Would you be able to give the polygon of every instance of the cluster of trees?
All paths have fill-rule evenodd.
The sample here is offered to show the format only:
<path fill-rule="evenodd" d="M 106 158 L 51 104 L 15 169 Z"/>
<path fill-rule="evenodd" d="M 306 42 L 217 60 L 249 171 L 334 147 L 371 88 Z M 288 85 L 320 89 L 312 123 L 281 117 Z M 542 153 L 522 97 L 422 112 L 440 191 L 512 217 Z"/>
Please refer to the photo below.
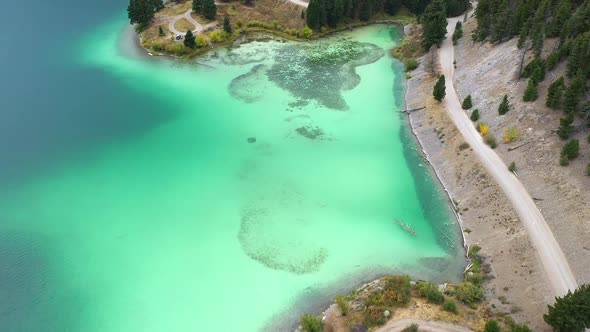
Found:
<path fill-rule="evenodd" d="M 376 14 L 384 12 L 390 15 L 395 15 L 402 5 L 413 13 L 417 15 L 422 15 L 431 3 L 437 1 L 441 3 L 444 8 L 444 15 L 455 16 L 461 14 L 469 7 L 469 0 L 363 0 L 310 0 L 306 15 L 307 25 L 313 29 L 318 29 L 325 26 L 335 27 L 340 23 L 352 20 L 359 19 L 363 21 L 367 21 Z"/>
<path fill-rule="evenodd" d="M 154 18 L 155 12 L 163 8 L 164 6 L 162 0 L 130 0 L 127 10 L 129 19 L 131 24 L 138 24 L 138 29 L 143 30 L 151 21 Z"/>
<path fill-rule="evenodd" d="M 481 41 L 488 39 L 495 43 L 519 36 L 518 46 L 532 47 L 535 57 L 524 69 L 522 76 L 529 79 L 523 98 L 527 102 L 535 101 L 538 97 L 538 83 L 544 80 L 546 71 L 554 69 L 559 62 L 567 60 L 565 77 L 559 77 L 550 85 L 545 104 L 552 109 L 563 109 L 565 116 L 561 118 L 557 134 L 563 139 L 568 139 L 575 128 L 573 126 L 576 116 L 580 116 L 590 126 L 590 102 L 583 103 L 582 98 L 587 91 L 588 80 L 590 79 L 590 0 L 480 0 L 476 12 L 478 26 L 472 39 Z M 552 53 L 544 59 L 541 54 L 546 38 L 559 38 L 558 43 Z"/>
<path fill-rule="evenodd" d="M 192 7 L 194 12 L 198 14 L 201 14 L 206 18 L 210 20 L 215 19 L 215 18 L 217 14 L 217 7 L 215 4 L 215 0 L 192 0 Z"/>

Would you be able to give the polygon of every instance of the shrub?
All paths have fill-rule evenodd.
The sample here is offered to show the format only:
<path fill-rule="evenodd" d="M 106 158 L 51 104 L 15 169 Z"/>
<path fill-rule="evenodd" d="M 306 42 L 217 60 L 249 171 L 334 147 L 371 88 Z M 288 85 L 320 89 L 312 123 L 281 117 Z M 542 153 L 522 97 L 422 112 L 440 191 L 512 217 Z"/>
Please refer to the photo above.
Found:
<path fill-rule="evenodd" d="M 456 314 L 458 313 L 457 309 L 455 301 L 454 301 L 451 299 L 447 299 L 442 306 L 442 310 Z"/>
<path fill-rule="evenodd" d="M 410 299 L 411 291 L 410 276 L 392 276 L 385 279 L 385 286 L 383 290 L 384 302 L 387 306 L 404 305 L 408 303 Z"/>
<path fill-rule="evenodd" d="M 484 136 L 489 133 L 489 126 L 482 122 L 479 122 L 476 128 L 479 133 L 483 136 Z"/>
<path fill-rule="evenodd" d="M 419 62 L 414 58 L 408 58 L 410 59 L 405 59 L 404 62 L 405 71 L 408 72 L 414 70 L 419 66 Z"/>
<path fill-rule="evenodd" d="M 306 314 L 303 314 L 300 319 L 300 323 L 304 332 L 322 332 L 324 329 L 323 322 L 321 318 L 320 317 Z"/>
<path fill-rule="evenodd" d="M 226 32 L 224 31 L 216 30 L 209 33 L 209 38 L 211 42 L 216 43 L 222 42 L 225 41 L 228 36 Z"/>
<path fill-rule="evenodd" d="M 459 150 L 462 151 L 469 148 L 471 146 L 466 142 L 464 142 L 459 145 Z"/>
<path fill-rule="evenodd" d="M 313 33 L 313 30 L 307 26 L 303 28 L 302 32 L 302 36 L 307 39 L 310 39 Z"/>
<path fill-rule="evenodd" d="M 419 326 L 416 324 L 412 324 L 400 331 L 403 332 L 418 332 Z"/>
<path fill-rule="evenodd" d="M 438 290 L 438 287 L 430 282 L 425 282 L 427 283 L 420 283 L 418 286 L 418 292 L 421 297 L 427 298 L 428 302 L 432 303 L 439 304 L 443 303 L 445 299 L 443 294 Z"/>
<path fill-rule="evenodd" d="M 479 120 L 480 116 L 479 110 L 477 109 L 475 109 L 471 114 L 470 118 L 471 120 L 471 121 L 475 122 Z"/>
<path fill-rule="evenodd" d="M 197 37 L 196 35 L 195 44 L 197 48 L 200 48 L 206 46 L 208 43 L 208 39 L 203 35 L 198 35 Z"/>
<path fill-rule="evenodd" d="M 518 138 L 520 133 L 517 129 L 513 127 L 508 127 L 510 128 L 505 129 L 504 133 L 504 137 L 503 139 L 505 143 L 510 143 L 514 141 Z"/>
<path fill-rule="evenodd" d="M 523 324 L 514 324 L 511 328 L 511 332 L 532 332 L 528 327 L 527 325 Z"/>
<path fill-rule="evenodd" d="M 510 172 L 514 172 L 516 169 L 516 165 L 514 161 L 509 165 L 508 169 Z"/>
<path fill-rule="evenodd" d="M 495 320 L 491 320 L 486 323 L 484 328 L 484 332 L 500 332 L 500 328 L 498 322 Z"/>
<path fill-rule="evenodd" d="M 462 108 L 465 110 L 471 109 L 473 105 L 472 104 L 472 100 L 471 95 L 468 95 L 464 100 L 462 104 Z"/>
<path fill-rule="evenodd" d="M 561 166 L 568 166 L 569 164 L 569 159 L 567 157 L 562 154 L 560 157 L 560 161 L 559 162 Z"/>
<path fill-rule="evenodd" d="M 573 160 L 577 158 L 579 154 L 579 141 L 575 139 L 571 140 L 563 146 L 561 154 L 561 157 L 566 159 L 567 160 L 566 164 L 561 166 L 569 165 L 569 161 Z"/>
<path fill-rule="evenodd" d="M 576 289 L 573 293 L 570 290 L 565 296 L 556 298 L 556 304 L 548 306 L 548 313 L 543 316 L 546 323 L 553 327 L 554 331 L 561 332 L 575 332 L 584 331 L 584 327 L 590 327 L 590 300 L 590 285 L 586 284 Z"/>
<path fill-rule="evenodd" d="M 336 296 L 335 301 L 341 312 L 342 316 L 346 316 L 348 314 L 349 308 L 348 302 L 347 300 L 344 296 L 338 295 L 340 296 Z"/>
<path fill-rule="evenodd" d="M 590 176 L 590 162 L 587 166 L 587 175 Z"/>
<path fill-rule="evenodd" d="M 386 323 L 387 319 L 384 314 L 385 310 L 389 310 L 383 306 L 376 306 L 372 305 L 367 307 L 365 311 L 364 319 L 364 323 L 368 326 L 375 326 L 382 325 Z"/>
<path fill-rule="evenodd" d="M 491 133 L 487 133 L 489 134 L 484 135 L 484 142 L 493 149 L 495 149 L 497 146 L 497 142 L 493 134 Z"/>
<path fill-rule="evenodd" d="M 482 288 L 470 282 L 463 282 L 457 286 L 456 286 L 453 292 L 456 298 L 460 301 L 467 304 L 471 303 L 480 302 L 484 297 L 484 293 Z"/>

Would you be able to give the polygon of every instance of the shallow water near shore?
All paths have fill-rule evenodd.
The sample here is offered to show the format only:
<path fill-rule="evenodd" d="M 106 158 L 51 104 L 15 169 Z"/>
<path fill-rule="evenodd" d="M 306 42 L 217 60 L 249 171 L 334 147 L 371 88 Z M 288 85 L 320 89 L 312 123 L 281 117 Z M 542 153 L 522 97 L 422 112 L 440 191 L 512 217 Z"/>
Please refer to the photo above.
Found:
<path fill-rule="evenodd" d="M 90 112 L 100 120 L 103 115 L 129 126 L 104 132 L 105 139 L 77 138 L 75 147 L 42 161 L 33 172 L 11 177 L 11 185 L 0 190 L 0 255 L 5 266 L 1 288 L 11 289 L 9 296 L 0 300 L 0 306 L 7 314 L 0 317 L 0 325 L 7 331 L 288 331 L 302 312 L 310 311 L 361 282 L 385 273 L 407 273 L 416 278 L 438 281 L 458 280 L 464 265 L 460 236 L 443 193 L 416 151 L 402 115 L 402 69 L 386 51 L 401 41 L 399 27 L 371 26 L 312 43 L 253 42 L 232 50 L 218 50 L 190 62 L 148 56 L 129 48 L 122 18 L 88 31 L 69 47 L 68 66 L 84 69 L 72 80 L 97 80 L 102 86 L 101 98 L 114 98 L 105 109 L 82 103 L 71 90 L 73 102 L 81 103 L 80 113 Z M 414 237 L 393 221 L 402 220 L 418 234 Z"/>

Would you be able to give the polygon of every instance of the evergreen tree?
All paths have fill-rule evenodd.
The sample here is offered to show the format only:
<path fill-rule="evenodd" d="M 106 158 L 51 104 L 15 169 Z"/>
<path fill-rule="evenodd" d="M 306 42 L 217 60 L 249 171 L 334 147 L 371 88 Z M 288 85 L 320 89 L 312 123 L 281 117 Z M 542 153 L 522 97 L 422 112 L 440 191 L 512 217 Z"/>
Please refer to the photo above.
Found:
<path fill-rule="evenodd" d="M 470 119 L 474 122 L 478 121 L 480 117 L 480 113 L 478 109 L 476 109 L 471 113 Z"/>
<path fill-rule="evenodd" d="M 510 106 L 507 95 L 505 95 L 499 107 L 498 111 L 500 115 L 504 115 L 509 112 L 510 108 Z"/>
<path fill-rule="evenodd" d="M 203 12 L 203 10 L 204 0 L 192 0 L 192 8 L 194 12 L 198 14 L 202 14 Z"/>
<path fill-rule="evenodd" d="M 215 18 L 217 14 L 217 7 L 215 4 L 215 0 L 203 0 L 203 9 L 202 7 L 203 12 L 202 13 L 204 17 L 210 20 L 216 19 Z"/>
<path fill-rule="evenodd" d="M 306 20 L 307 26 L 308 26 L 313 29 L 317 29 L 320 28 L 320 12 L 321 0 L 311 0 L 309 3 L 307 10 L 306 16 L 307 16 Z"/>
<path fill-rule="evenodd" d="M 385 0 L 385 12 L 390 15 L 395 15 L 398 11 L 401 5 L 401 1 L 399 0 Z"/>
<path fill-rule="evenodd" d="M 130 0 L 127 10 L 129 19 L 131 24 L 138 24 L 140 29 L 145 28 L 150 22 L 153 19 L 155 11 L 154 4 L 151 0 Z"/>
<path fill-rule="evenodd" d="M 185 35 L 184 40 L 184 46 L 188 47 L 189 48 L 195 48 L 196 46 L 196 39 L 191 30 L 188 30 Z"/>
<path fill-rule="evenodd" d="M 590 309 L 590 305 L 587 290 L 582 290 L 581 294 L 579 294 L 572 296 L 570 291 L 562 300 L 562 302 L 557 302 L 552 312 L 552 306 L 549 306 L 549 314 L 543 316 L 546 322 L 553 326 L 554 331 L 565 331 L 563 332 L 583 331 L 585 326 L 590 326 L 590 317 L 588 317 L 588 311 L 583 311 Z M 579 141 L 574 139 L 566 143 L 562 149 L 561 155 L 562 159 L 566 159 L 566 166 L 569 161 L 576 159 L 579 155 Z M 555 324 L 566 324 L 562 327 L 568 326 L 568 329 L 562 329 L 558 328 L 547 321 L 547 316 L 553 319 Z M 562 306 L 559 310 L 555 309 L 558 305 Z M 561 314 L 566 316 L 564 317 L 557 317 Z M 577 324 L 577 328 L 573 328 Z M 573 325 L 567 325 L 568 323 Z"/>
<path fill-rule="evenodd" d="M 560 0 L 558 9 L 554 16 L 552 17 L 551 21 L 547 30 L 547 37 L 558 37 L 564 25 L 571 15 L 572 7 L 570 0 Z"/>
<path fill-rule="evenodd" d="M 165 33 L 162 27 L 163 26 L 159 26 L 158 28 L 159 32 L 159 36 L 165 36 Z"/>
<path fill-rule="evenodd" d="M 533 78 L 529 79 L 527 87 L 524 93 L 523 100 L 523 101 L 527 102 L 531 102 L 536 100 L 538 98 L 538 94 L 537 85 L 533 79 L 531 79 Z"/>
<path fill-rule="evenodd" d="M 586 80 L 590 75 L 590 31 L 582 34 L 575 38 L 573 42 L 572 49 L 569 56 L 567 67 L 567 75 L 571 77 L 575 75 L 583 76 Z M 590 16 L 588 19 L 590 20 Z"/>
<path fill-rule="evenodd" d="M 580 77 L 577 77 L 565 91 L 564 100 L 564 112 L 571 113 L 575 112 L 581 96 L 585 89 L 586 81 Z"/>
<path fill-rule="evenodd" d="M 436 100 L 440 102 L 444 98 L 446 94 L 445 77 L 444 75 L 441 75 L 438 80 L 434 87 L 433 91 L 433 95 Z"/>
<path fill-rule="evenodd" d="M 163 0 L 150 0 L 150 2 L 154 10 L 154 11 L 158 11 L 164 8 Z"/>
<path fill-rule="evenodd" d="M 457 44 L 457 42 L 463 35 L 463 29 L 461 21 L 457 21 L 454 32 L 452 36 L 453 44 Z"/>
<path fill-rule="evenodd" d="M 563 90 L 565 85 L 563 75 L 560 78 L 551 84 L 548 90 L 548 93 L 546 101 L 546 106 L 547 106 L 553 109 L 557 109 L 560 107 Z"/>
<path fill-rule="evenodd" d="M 433 44 L 438 44 L 443 41 L 447 33 L 446 6 L 444 0 L 433 0 L 426 8 L 426 10 L 421 20 L 423 27 L 423 34 L 422 47 L 427 51 Z"/>
<path fill-rule="evenodd" d="M 462 104 L 462 108 L 465 110 L 468 110 L 472 108 L 472 100 L 471 95 L 468 95 L 464 100 Z"/>
<path fill-rule="evenodd" d="M 229 16 L 227 14 L 224 18 L 224 23 L 223 27 L 225 32 L 231 35 L 233 30 L 232 27 Z"/>
<path fill-rule="evenodd" d="M 561 118 L 560 120 L 560 124 L 557 131 L 558 136 L 562 139 L 568 139 L 570 136 L 573 130 L 573 126 L 572 125 L 574 121 L 574 118 L 572 114 L 568 114 L 565 118 Z"/>

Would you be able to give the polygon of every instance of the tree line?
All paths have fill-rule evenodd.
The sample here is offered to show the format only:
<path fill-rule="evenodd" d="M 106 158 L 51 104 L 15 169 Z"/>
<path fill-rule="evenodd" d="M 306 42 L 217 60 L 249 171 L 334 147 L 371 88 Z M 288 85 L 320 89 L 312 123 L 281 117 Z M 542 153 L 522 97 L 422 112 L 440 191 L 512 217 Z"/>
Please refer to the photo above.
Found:
<path fill-rule="evenodd" d="M 385 13 L 389 15 L 395 15 L 402 6 L 406 7 L 411 12 L 417 15 L 422 15 L 433 0 L 310 0 L 306 15 L 307 25 L 313 29 L 318 29 L 325 26 L 334 28 L 341 23 L 355 20 L 368 21 L 375 15 L 381 13 Z M 448 0 L 446 1 L 441 1 L 445 9 L 445 15 L 454 16 L 459 15 L 465 11 L 469 5 L 468 0 Z"/>
<path fill-rule="evenodd" d="M 130 0 L 127 10 L 129 19 L 131 24 L 138 24 L 138 29 L 142 30 L 149 25 L 155 14 L 155 12 L 163 8 L 164 6 L 162 0 Z"/>

